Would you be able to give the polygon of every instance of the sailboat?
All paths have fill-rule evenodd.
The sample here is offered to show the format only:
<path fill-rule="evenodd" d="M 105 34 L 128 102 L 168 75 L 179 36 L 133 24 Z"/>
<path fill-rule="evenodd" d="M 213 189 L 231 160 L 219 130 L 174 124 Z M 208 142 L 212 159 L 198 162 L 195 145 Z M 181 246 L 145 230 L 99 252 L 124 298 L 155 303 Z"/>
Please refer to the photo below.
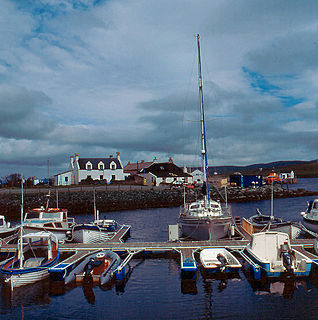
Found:
<path fill-rule="evenodd" d="M 291 239 L 296 239 L 300 234 L 302 230 L 301 226 L 291 221 L 286 221 L 279 217 L 275 217 L 274 214 L 273 204 L 274 198 L 273 185 L 272 181 L 271 196 L 271 215 L 263 215 L 257 208 L 257 214 L 250 217 L 248 220 L 253 226 L 253 233 L 265 231 L 277 231 L 287 233 Z"/>
<path fill-rule="evenodd" d="M 228 235 L 232 221 L 232 217 L 228 210 L 223 210 L 220 203 L 210 199 L 208 177 L 208 171 L 207 152 L 205 128 L 202 81 L 201 70 L 201 64 L 199 34 L 197 36 L 198 58 L 198 76 L 200 100 L 200 113 L 201 135 L 201 153 L 203 176 L 203 186 L 202 190 L 204 195 L 203 200 L 201 200 L 189 203 L 185 203 L 180 209 L 180 211 L 178 223 L 182 233 L 185 236 L 197 240 L 216 240 L 224 237 Z"/>

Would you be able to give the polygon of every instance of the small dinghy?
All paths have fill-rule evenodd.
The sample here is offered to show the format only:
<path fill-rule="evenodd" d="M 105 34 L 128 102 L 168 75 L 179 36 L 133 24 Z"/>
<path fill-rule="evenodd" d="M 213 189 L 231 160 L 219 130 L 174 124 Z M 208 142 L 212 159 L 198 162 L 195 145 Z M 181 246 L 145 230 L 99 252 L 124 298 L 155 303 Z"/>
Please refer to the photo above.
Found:
<path fill-rule="evenodd" d="M 91 282 L 95 284 L 103 285 L 110 281 L 119 265 L 120 265 L 121 261 L 120 257 L 115 253 L 109 250 L 105 250 L 94 254 L 90 256 L 88 262 L 86 258 L 75 270 L 80 273 L 75 274 L 76 283 Z"/>
<path fill-rule="evenodd" d="M 284 274 L 296 276 L 308 276 L 311 270 L 312 260 L 310 259 L 300 252 L 291 248 L 288 234 L 280 232 L 268 231 L 254 234 L 253 233 L 251 242 L 247 245 L 244 251 L 253 262 L 259 265 L 268 277 L 278 277 Z"/>
<path fill-rule="evenodd" d="M 210 248 L 208 249 L 203 249 L 200 253 L 200 260 L 203 268 L 207 271 L 212 273 L 217 272 L 238 272 L 242 266 L 238 260 L 234 255 L 224 248 Z"/>

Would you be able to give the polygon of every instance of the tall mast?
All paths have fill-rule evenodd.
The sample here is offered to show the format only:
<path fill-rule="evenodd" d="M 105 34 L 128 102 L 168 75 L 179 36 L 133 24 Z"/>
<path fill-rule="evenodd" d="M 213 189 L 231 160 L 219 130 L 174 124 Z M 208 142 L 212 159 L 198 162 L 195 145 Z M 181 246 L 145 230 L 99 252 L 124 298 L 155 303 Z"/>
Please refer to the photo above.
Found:
<path fill-rule="evenodd" d="M 202 161 L 203 179 L 203 183 L 205 186 L 206 193 L 204 196 L 204 204 L 205 208 L 209 207 L 210 201 L 209 191 L 208 174 L 208 167 L 206 147 L 206 143 L 205 122 L 204 112 L 203 99 L 202 79 L 201 70 L 201 64 L 200 49 L 199 34 L 197 34 L 198 57 L 198 81 L 199 85 L 200 103 L 200 112 L 201 134 L 201 153 Z"/>
<path fill-rule="evenodd" d="M 23 212 L 24 200 L 23 183 L 23 178 L 22 176 L 21 183 L 21 218 L 20 216 L 21 222 L 20 231 L 19 256 L 19 267 L 22 268 L 23 266 L 23 230 Z"/>

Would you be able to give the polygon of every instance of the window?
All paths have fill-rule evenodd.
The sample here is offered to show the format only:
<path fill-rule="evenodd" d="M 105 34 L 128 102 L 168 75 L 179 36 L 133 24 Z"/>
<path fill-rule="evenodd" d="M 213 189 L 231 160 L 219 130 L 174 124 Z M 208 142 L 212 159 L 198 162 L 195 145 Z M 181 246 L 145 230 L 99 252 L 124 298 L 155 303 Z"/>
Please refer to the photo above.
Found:
<path fill-rule="evenodd" d="M 117 164 L 113 163 L 111 165 L 111 170 L 116 170 L 116 165 Z"/>
<path fill-rule="evenodd" d="M 116 180 L 116 176 L 114 175 L 112 175 L 112 180 Z"/>
<path fill-rule="evenodd" d="M 86 165 L 86 170 L 92 170 L 92 164 L 89 162 L 87 162 Z"/>
<path fill-rule="evenodd" d="M 98 165 L 98 169 L 100 170 L 104 170 L 104 163 L 100 162 Z"/>
<path fill-rule="evenodd" d="M 65 182 L 68 182 L 68 177 L 65 177 Z"/>
<path fill-rule="evenodd" d="M 103 180 L 104 177 L 102 176 L 104 175 L 100 175 L 100 180 Z"/>

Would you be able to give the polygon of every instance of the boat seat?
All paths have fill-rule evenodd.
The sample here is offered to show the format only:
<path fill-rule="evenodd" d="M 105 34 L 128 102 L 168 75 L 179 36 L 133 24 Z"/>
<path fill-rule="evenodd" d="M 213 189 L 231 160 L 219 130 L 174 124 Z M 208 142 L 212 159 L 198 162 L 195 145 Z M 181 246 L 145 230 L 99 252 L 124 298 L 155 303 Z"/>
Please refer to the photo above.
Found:
<path fill-rule="evenodd" d="M 45 258 L 43 257 L 37 257 L 35 258 L 30 258 L 25 261 L 24 266 L 26 268 L 36 267 L 40 266 L 44 259 L 45 261 Z"/>
<path fill-rule="evenodd" d="M 275 270 L 282 270 L 283 268 L 283 261 L 281 260 L 277 260 L 279 261 L 272 261 L 271 264 L 271 268 Z"/>

